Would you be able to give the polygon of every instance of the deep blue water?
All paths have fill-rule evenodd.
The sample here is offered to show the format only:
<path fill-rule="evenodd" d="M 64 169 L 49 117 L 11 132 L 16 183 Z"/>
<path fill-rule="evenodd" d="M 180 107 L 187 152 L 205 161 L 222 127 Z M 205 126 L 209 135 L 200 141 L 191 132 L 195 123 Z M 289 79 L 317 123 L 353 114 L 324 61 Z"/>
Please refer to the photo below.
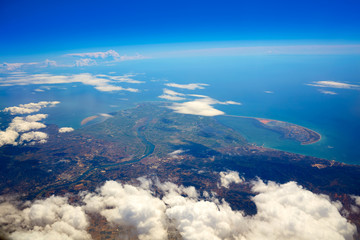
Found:
<path fill-rule="evenodd" d="M 139 93 L 120 92 L 112 93 L 99 92 L 92 87 L 79 84 L 60 84 L 48 91 L 42 92 L 33 92 L 38 86 L 32 85 L 0 88 L 0 108 L 26 103 L 47 100 L 57 100 L 63 102 L 56 107 L 46 109 L 42 112 L 50 113 L 46 123 L 53 123 L 64 126 L 80 127 L 80 122 L 83 118 L 100 113 L 106 113 L 134 106 L 137 102 L 148 101 L 158 101 L 166 82 L 184 83 L 206 83 L 210 85 L 204 89 L 192 91 L 188 90 L 172 89 L 179 92 L 203 94 L 221 101 L 231 100 L 241 102 L 242 106 L 232 105 L 214 105 L 214 107 L 232 115 L 249 116 L 273 119 L 286 121 L 307 127 L 316 131 L 322 135 L 322 140 L 317 143 L 305 146 L 289 140 L 282 140 L 275 134 L 253 128 L 250 124 L 244 122 L 238 130 L 244 134 L 250 142 L 278 149 L 300 153 L 353 164 L 360 164 L 360 151 L 358 147 L 360 143 L 360 91 L 353 89 L 325 89 L 337 92 L 337 95 L 326 95 L 319 92 L 319 88 L 305 85 L 314 81 L 336 81 L 360 84 L 360 56 L 330 56 L 262 56 L 182 58 L 172 59 L 152 59 L 124 62 L 117 66 L 95 67 L 88 69 L 76 70 L 77 73 L 81 72 L 102 73 L 115 72 L 119 74 L 134 73 L 142 73 L 133 78 L 147 82 L 139 85 L 121 84 L 126 87 L 136 87 L 140 89 Z M 263 92 L 272 90 L 272 94 Z"/>

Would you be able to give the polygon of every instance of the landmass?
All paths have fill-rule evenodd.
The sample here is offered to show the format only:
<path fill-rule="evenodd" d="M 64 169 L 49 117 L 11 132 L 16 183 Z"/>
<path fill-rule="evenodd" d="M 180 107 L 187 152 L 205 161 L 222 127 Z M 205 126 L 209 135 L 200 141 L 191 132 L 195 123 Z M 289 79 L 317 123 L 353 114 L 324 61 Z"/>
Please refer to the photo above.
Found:
<path fill-rule="evenodd" d="M 228 116 L 235 117 L 246 118 L 254 120 L 257 125 L 264 128 L 272 130 L 281 134 L 284 139 L 289 139 L 294 140 L 301 143 L 303 145 L 312 144 L 317 142 L 321 140 L 321 135 L 315 131 L 308 128 L 291 123 L 277 120 L 260 118 L 252 117 L 240 116 L 236 116 L 230 115 Z"/>
<path fill-rule="evenodd" d="M 218 122 L 215 118 L 175 113 L 162 103 L 143 103 L 134 108 L 113 113 L 111 117 L 102 122 L 86 126 L 72 132 L 60 134 L 56 125 L 49 125 L 45 130 L 49 136 L 48 143 L 29 146 L 3 146 L 0 150 L 0 195 L 18 195 L 23 200 L 32 200 L 50 196 L 54 194 L 75 196 L 81 191 L 93 191 L 107 180 L 115 180 L 125 183 L 144 176 L 154 176 L 162 182 L 169 181 L 179 185 L 194 186 L 199 190 L 216 193 L 218 197 L 226 200 L 234 210 L 241 210 L 249 215 L 256 214 L 257 208 L 251 199 L 254 195 L 248 184 L 238 184 L 229 189 L 218 187 L 219 172 L 230 170 L 239 172 L 249 181 L 259 179 L 281 183 L 294 181 L 313 192 L 326 194 L 334 201 L 340 201 L 348 214 L 344 216 L 360 229 L 360 213 L 350 211 L 353 203 L 351 195 L 360 195 L 360 167 L 313 157 L 270 149 L 248 143 L 242 135 Z M 94 239 L 113 239 L 121 232 L 131 234 L 131 227 L 115 227 L 107 224 L 103 217 L 94 214 L 90 220 L 89 232 Z M 315 141 L 318 136 L 299 126 L 266 119 L 255 120 L 260 123 L 288 133 L 289 137 L 300 135 L 296 139 L 308 144 Z M 180 239 L 178 232 L 169 229 L 169 239 Z M 75 197 L 70 200 L 74 202 L 80 201 Z"/>

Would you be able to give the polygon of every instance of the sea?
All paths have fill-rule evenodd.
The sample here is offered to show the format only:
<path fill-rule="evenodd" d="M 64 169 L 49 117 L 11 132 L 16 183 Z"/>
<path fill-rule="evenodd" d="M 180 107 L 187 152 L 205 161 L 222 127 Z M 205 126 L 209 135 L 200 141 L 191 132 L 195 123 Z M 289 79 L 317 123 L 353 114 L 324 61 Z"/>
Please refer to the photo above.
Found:
<path fill-rule="evenodd" d="M 65 75 L 82 73 L 119 75 L 132 74 L 134 79 L 145 82 L 140 84 L 118 83 L 124 87 L 138 88 L 139 92 L 118 91 L 114 92 L 100 92 L 92 86 L 79 83 L 9 86 L 0 87 L 0 108 L 41 101 L 61 101 L 56 107 L 43 109 L 41 112 L 49 114 L 46 124 L 55 124 L 61 127 L 81 128 L 80 121 L 87 117 L 103 113 L 109 113 L 136 106 L 139 103 L 149 101 L 167 101 L 159 98 L 165 88 L 186 94 L 201 94 L 220 101 L 236 101 L 242 105 L 230 105 L 216 104 L 212 106 L 230 115 L 272 119 L 289 122 L 309 128 L 321 134 L 321 141 L 308 145 L 302 145 L 297 142 L 282 138 L 278 133 L 256 126 L 248 119 L 224 116 L 217 118 L 220 122 L 238 131 L 251 143 L 271 148 L 323 158 L 351 164 L 360 164 L 360 88 L 355 87 L 345 88 L 328 88 L 312 86 L 321 81 L 332 81 L 360 85 L 360 57 L 356 55 L 259 55 L 257 56 L 223 56 L 156 58 L 121 62 L 115 65 L 85 67 L 76 69 L 64 68 L 41 70 L 53 75 Z M 167 83 L 187 84 L 192 83 L 204 83 L 209 85 L 201 89 L 192 90 L 167 87 Z M 43 91 L 37 91 L 41 87 Z"/>

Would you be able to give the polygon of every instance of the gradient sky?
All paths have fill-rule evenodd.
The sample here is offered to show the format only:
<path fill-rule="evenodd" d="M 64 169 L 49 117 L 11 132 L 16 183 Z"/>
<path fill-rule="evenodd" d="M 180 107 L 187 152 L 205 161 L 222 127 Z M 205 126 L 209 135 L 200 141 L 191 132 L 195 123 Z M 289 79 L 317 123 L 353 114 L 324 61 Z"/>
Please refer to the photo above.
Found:
<path fill-rule="evenodd" d="M 0 57 L 20 56 L 76 49 L 151 44 L 178 43 L 218 41 L 295 41 L 326 44 L 330 43 L 343 44 L 360 42 L 360 0 L 341 0 L 264 1 L 255 0 L 249 1 L 190 1 L 186 0 L 176 1 L 87 1 L 75 1 L 63 0 L 59 1 L 37 0 L 32 1 L 20 0 L 2 0 L 0 4 Z"/>

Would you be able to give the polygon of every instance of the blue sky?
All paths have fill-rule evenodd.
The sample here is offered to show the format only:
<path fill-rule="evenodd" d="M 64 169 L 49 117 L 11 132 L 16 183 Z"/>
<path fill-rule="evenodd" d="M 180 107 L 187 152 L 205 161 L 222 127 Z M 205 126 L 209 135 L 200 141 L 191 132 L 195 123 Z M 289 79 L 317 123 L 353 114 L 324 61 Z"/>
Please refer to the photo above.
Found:
<path fill-rule="evenodd" d="M 8 57 L 21 56 L 79 49 L 151 44 L 240 41 L 251 42 L 260 42 L 268 41 L 277 42 L 286 41 L 307 43 L 336 44 L 360 43 L 360 2 L 356 0 L 348 0 L 336 1 L 332 0 L 274 1 L 189 1 L 185 0 L 179 1 L 72 1 L 65 0 L 59 1 L 29 1 L 14 0 L 0 2 L 0 57 Z"/>

